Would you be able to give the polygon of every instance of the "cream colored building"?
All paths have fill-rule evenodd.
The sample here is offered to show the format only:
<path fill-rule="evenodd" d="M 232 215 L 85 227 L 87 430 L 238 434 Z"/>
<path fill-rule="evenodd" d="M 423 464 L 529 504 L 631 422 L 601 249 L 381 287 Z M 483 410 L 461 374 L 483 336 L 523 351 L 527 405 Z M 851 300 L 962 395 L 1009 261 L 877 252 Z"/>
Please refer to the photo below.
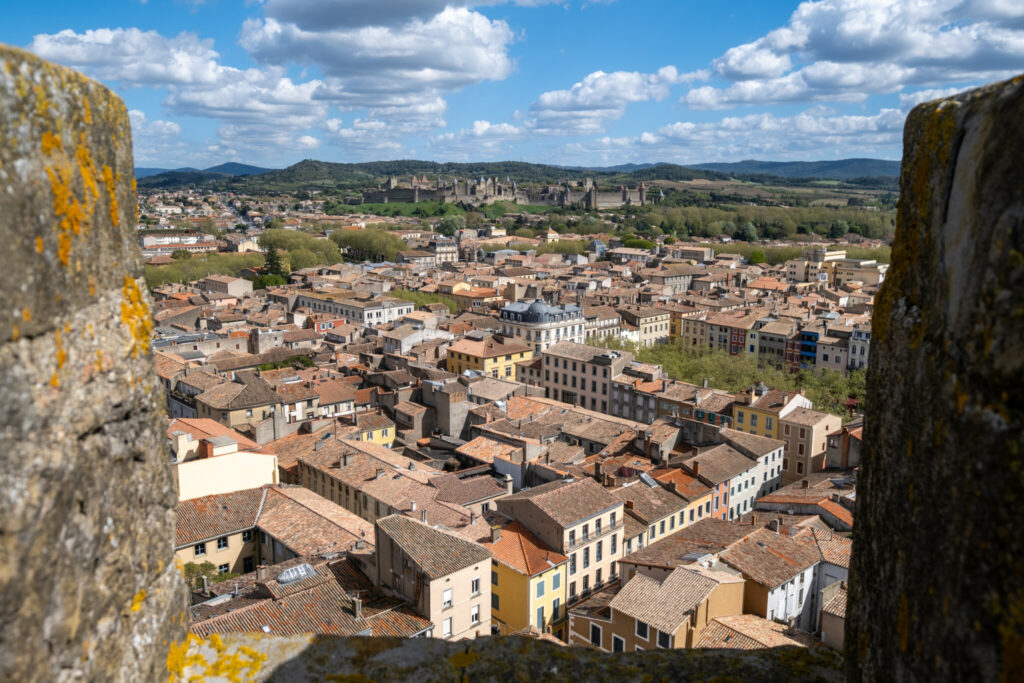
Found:
<path fill-rule="evenodd" d="M 401 515 L 394 515 L 377 520 L 375 527 L 376 553 L 376 581 L 380 586 L 409 601 L 418 612 L 434 624 L 433 637 L 456 640 L 490 635 L 491 619 L 491 553 L 482 546 L 450 532 Z"/>
<path fill-rule="evenodd" d="M 670 334 L 670 320 L 671 316 L 669 310 L 638 306 L 626 306 L 617 309 L 625 321 L 637 328 L 639 334 L 638 343 L 641 348 L 650 346 L 668 341 Z"/>
<path fill-rule="evenodd" d="M 197 448 L 185 459 L 174 464 L 179 501 L 240 490 L 256 488 L 264 485 L 279 483 L 278 459 L 275 454 L 238 451 L 238 442 L 226 436 L 215 436 L 200 440 Z M 184 442 L 190 435 L 182 434 L 176 438 Z M 188 444 L 184 444 L 178 452 L 187 451 Z"/>
<path fill-rule="evenodd" d="M 785 484 L 804 478 L 809 473 L 823 470 L 829 434 L 839 431 L 842 427 L 841 417 L 805 408 L 797 408 L 780 418 L 780 437 L 785 443 L 782 477 Z"/>

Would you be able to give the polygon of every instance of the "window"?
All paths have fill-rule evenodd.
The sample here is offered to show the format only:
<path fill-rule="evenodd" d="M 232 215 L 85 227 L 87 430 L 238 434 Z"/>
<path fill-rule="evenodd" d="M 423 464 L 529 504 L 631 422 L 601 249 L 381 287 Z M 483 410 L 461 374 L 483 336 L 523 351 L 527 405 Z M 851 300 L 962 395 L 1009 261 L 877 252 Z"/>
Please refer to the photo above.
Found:
<path fill-rule="evenodd" d="M 756 427 L 757 425 L 757 417 L 759 417 L 755 414 L 750 415 L 750 426 L 752 427 Z"/>
<path fill-rule="evenodd" d="M 799 443 L 801 444 L 798 444 L 798 454 L 800 455 L 804 455 L 805 450 L 805 446 L 803 443 Z"/>
<path fill-rule="evenodd" d="M 544 626 L 544 606 L 539 606 L 536 611 L 536 624 L 537 628 L 543 630 Z"/>
<path fill-rule="evenodd" d="M 252 539 L 252 530 L 246 530 L 242 532 L 242 541 L 245 542 L 250 542 Z"/>
<path fill-rule="evenodd" d="M 659 535 L 664 535 L 665 533 L 665 520 L 661 520 L 659 527 Z"/>
<path fill-rule="evenodd" d="M 595 573 L 595 587 L 602 586 L 602 569 L 598 568 Z"/>
<path fill-rule="evenodd" d="M 798 597 L 798 602 L 797 604 L 799 605 L 803 603 L 804 593 L 804 589 L 800 587 Z"/>
<path fill-rule="evenodd" d="M 480 616 L 479 614 L 480 610 L 479 605 L 474 605 L 471 607 L 471 611 L 470 615 L 472 624 L 478 624 L 480 621 Z"/>
<path fill-rule="evenodd" d="M 658 633 L 658 647 L 663 648 L 671 648 L 672 639 L 671 635 L 660 631 Z"/>
<path fill-rule="evenodd" d="M 601 647 L 602 637 L 601 627 L 595 624 L 591 624 L 590 640 L 592 645 L 599 648 Z"/>
<path fill-rule="evenodd" d="M 739 411 L 737 415 L 737 419 L 736 420 L 738 424 L 742 424 L 744 421 L 744 413 L 743 411 Z"/>
<path fill-rule="evenodd" d="M 576 573 L 577 569 L 576 557 L 576 553 L 573 553 L 570 557 L 569 574 L 572 575 Z"/>
<path fill-rule="evenodd" d="M 769 430 L 773 429 L 772 428 L 772 418 L 770 417 L 766 417 L 765 422 L 765 428 Z"/>
<path fill-rule="evenodd" d="M 254 569 L 254 557 L 250 556 L 243 559 L 243 573 L 251 573 Z"/>
<path fill-rule="evenodd" d="M 452 589 L 447 589 L 443 591 L 443 599 L 442 608 L 450 608 L 452 605 Z"/>
<path fill-rule="evenodd" d="M 552 577 L 552 589 L 555 590 L 559 589 L 561 584 L 560 578 L 560 574 L 555 573 Z"/>
<path fill-rule="evenodd" d="M 617 513 L 614 512 L 610 513 L 610 519 L 609 523 L 610 527 L 614 528 L 616 524 L 616 514 Z"/>
<path fill-rule="evenodd" d="M 797 465 L 797 472 L 798 474 L 802 474 L 804 470 L 804 465 L 802 462 L 798 462 Z"/>
<path fill-rule="evenodd" d="M 576 581 L 570 583 L 569 588 L 569 599 L 571 600 L 575 598 L 576 594 Z"/>
<path fill-rule="evenodd" d="M 600 519 L 596 519 L 598 520 L 595 520 L 595 535 L 600 535 L 601 533 L 602 528 L 602 524 Z"/>
<path fill-rule="evenodd" d="M 790 425 L 786 424 L 785 426 L 784 424 L 784 433 L 785 435 L 789 435 L 790 433 Z"/>
<path fill-rule="evenodd" d="M 452 618 L 448 617 L 443 620 L 443 637 L 447 638 L 451 637 L 452 633 Z"/>
<path fill-rule="evenodd" d="M 804 439 L 806 431 L 805 428 L 800 428 L 799 437 L 800 439 Z"/>
<path fill-rule="evenodd" d="M 575 530 L 570 530 L 569 535 L 569 545 L 571 546 L 575 545 L 576 541 L 575 534 Z"/>
<path fill-rule="evenodd" d="M 491 575 L 491 580 L 493 585 L 498 585 L 498 576 L 497 572 L 492 570 Z"/>
<path fill-rule="evenodd" d="M 613 652 L 624 652 L 624 639 L 617 635 L 613 635 L 612 641 L 613 645 Z"/>
<path fill-rule="evenodd" d="M 493 610 L 498 610 L 500 602 L 499 599 L 499 595 L 495 593 L 492 593 L 491 601 Z"/>
<path fill-rule="evenodd" d="M 585 569 L 589 567 L 590 563 L 590 559 L 589 546 L 588 548 L 584 548 L 583 553 L 583 568 Z"/>
<path fill-rule="evenodd" d="M 556 620 L 559 618 L 560 600 L 561 599 L 555 598 L 552 603 L 552 619 Z"/>
<path fill-rule="evenodd" d="M 583 525 L 582 536 L 584 541 L 585 541 L 590 538 L 589 537 L 589 524 L 585 524 Z"/>
<path fill-rule="evenodd" d="M 228 537 L 220 537 L 217 541 L 217 549 L 220 550 L 226 549 L 228 546 Z"/>
<path fill-rule="evenodd" d="M 202 556 L 206 554 L 206 543 L 199 543 L 194 546 L 194 556 L 199 557 L 197 556 Z"/>
<path fill-rule="evenodd" d="M 649 541 L 653 541 L 656 535 L 656 530 L 655 526 L 652 525 L 649 529 Z"/>
<path fill-rule="evenodd" d="M 648 624 L 644 622 L 637 620 L 635 632 L 637 637 L 645 640 L 649 640 L 649 633 Z"/>
<path fill-rule="evenodd" d="M 218 565 L 218 570 L 220 574 L 225 574 L 229 572 L 229 564 L 224 564 Z"/>
<path fill-rule="evenodd" d="M 539 598 L 543 597 L 545 593 L 545 584 L 544 580 L 540 580 L 537 584 L 536 589 L 536 597 Z"/>
<path fill-rule="evenodd" d="M 615 555 L 617 551 L 617 535 L 613 534 L 610 539 L 610 554 Z"/>
<path fill-rule="evenodd" d="M 480 593 L 480 580 L 478 577 L 471 580 L 471 594 L 475 595 Z"/>

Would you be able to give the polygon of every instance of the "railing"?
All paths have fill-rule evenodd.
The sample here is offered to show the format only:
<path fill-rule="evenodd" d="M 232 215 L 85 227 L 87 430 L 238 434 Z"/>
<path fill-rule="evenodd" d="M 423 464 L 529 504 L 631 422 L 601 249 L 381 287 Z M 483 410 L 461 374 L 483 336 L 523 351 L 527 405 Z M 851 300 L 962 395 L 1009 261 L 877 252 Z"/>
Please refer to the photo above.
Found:
<path fill-rule="evenodd" d="M 624 520 L 618 520 L 615 525 L 607 526 L 602 528 L 601 532 L 587 535 L 567 542 L 566 547 L 567 552 L 572 551 L 584 545 L 600 539 L 620 529 L 624 526 Z"/>

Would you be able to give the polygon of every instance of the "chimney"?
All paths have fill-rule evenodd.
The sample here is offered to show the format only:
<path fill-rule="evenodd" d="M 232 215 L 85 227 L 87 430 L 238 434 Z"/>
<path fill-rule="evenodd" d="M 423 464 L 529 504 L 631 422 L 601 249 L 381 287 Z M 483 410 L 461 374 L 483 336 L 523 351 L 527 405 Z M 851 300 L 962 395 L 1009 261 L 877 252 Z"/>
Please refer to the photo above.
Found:
<path fill-rule="evenodd" d="M 476 520 L 476 513 L 472 511 L 470 513 L 470 525 L 471 525 L 475 524 Z"/>
<path fill-rule="evenodd" d="M 319 440 L 315 442 L 314 447 L 314 451 L 321 451 L 324 446 L 324 442 L 323 440 Z"/>
<path fill-rule="evenodd" d="M 758 515 L 754 512 L 751 516 L 751 520 L 752 526 L 757 526 L 758 520 Z"/>
<path fill-rule="evenodd" d="M 501 530 L 502 532 L 501 526 L 496 525 L 491 527 L 491 543 L 495 542 L 499 540 L 501 536 Z"/>
<path fill-rule="evenodd" d="M 205 594 L 209 595 L 209 582 L 208 577 L 202 575 L 202 587 L 203 585 L 202 592 Z"/>
<path fill-rule="evenodd" d="M 429 523 L 428 522 L 428 516 L 427 511 L 428 510 L 424 509 L 421 512 L 421 521 L 425 524 Z"/>
<path fill-rule="evenodd" d="M 232 593 L 233 597 L 238 597 L 239 593 L 238 589 L 238 585 L 237 580 L 235 583 L 234 581 L 233 591 Z"/>
<path fill-rule="evenodd" d="M 704 377 L 702 383 L 703 388 L 708 388 L 708 378 Z"/>
<path fill-rule="evenodd" d="M 804 489 L 808 489 L 809 487 L 809 482 L 806 478 L 801 481 L 801 488 Z"/>
<path fill-rule="evenodd" d="M 266 565 L 259 565 L 257 568 L 257 580 L 262 581 L 266 580 L 268 575 L 268 569 Z"/>
<path fill-rule="evenodd" d="M 670 481 L 668 487 L 670 491 L 677 493 L 678 491 L 678 487 L 676 482 L 674 481 Z"/>
<path fill-rule="evenodd" d="M 692 475 L 695 478 L 699 476 L 699 462 L 693 460 L 691 465 Z"/>
<path fill-rule="evenodd" d="M 629 509 L 630 510 L 634 509 L 634 501 L 630 500 L 626 500 L 625 502 L 624 500 L 624 505 L 625 509 Z"/>
<path fill-rule="evenodd" d="M 362 610 L 361 599 L 357 596 L 353 598 L 353 611 L 355 619 L 362 619 Z"/>
<path fill-rule="evenodd" d="M 375 472 L 375 479 L 379 479 L 385 475 L 385 470 L 382 468 L 377 468 Z"/>
<path fill-rule="evenodd" d="M 780 524 L 779 519 L 772 519 L 769 524 L 769 529 L 773 531 L 778 534 L 779 532 Z"/>
<path fill-rule="evenodd" d="M 408 465 L 408 470 L 412 471 L 416 469 L 415 464 L 416 463 L 411 461 Z"/>
<path fill-rule="evenodd" d="M 510 474 L 505 473 L 504 480 L 507 492 L 510 496 L 513 492 L 513 480 Z"/>

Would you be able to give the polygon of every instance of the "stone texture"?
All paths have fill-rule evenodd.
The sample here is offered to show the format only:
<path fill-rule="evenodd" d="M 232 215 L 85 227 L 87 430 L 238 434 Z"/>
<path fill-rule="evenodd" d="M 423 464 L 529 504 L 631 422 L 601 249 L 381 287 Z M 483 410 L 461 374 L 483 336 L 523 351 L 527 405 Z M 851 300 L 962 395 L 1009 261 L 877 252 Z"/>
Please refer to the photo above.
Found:
<path fill-rule="evenodd" d="M 455 642 L 433 639 L 349 638 L 323 637 L 258 638 L 254 635 L 213 636 L 203 640 L 193 639 L 173 652 L 169 661 L 174 680 L 228 681 L 233 680 L 275 681 L 279 683 L 304 683 L 308 681 L 394 682 L 449 681 L 553 681 L 677 681 L 700 680 L 735 681 L 842 681 L 841 656 L 831 649 L 780 648 L 758 651 L 720 650 L 656 650 L 631 654 L 609 654 L 586 648 L 568 648 L 528 638 L 500 637 Z"/>
<path fill-rule="evenodd" d="M 5 389 L 0 411 L 0 537 L 4 559 L 0 575 L 0 679 L 23 681 L 94 680 L 123 681 L 165 678 L 168 648 L 185 635 L 187 594 L 172 555 L 174 493 L 162 423 L 161 389 L 155 377 L 149 345 L 151 323 L 134 232 L 133 166 L 129 122 L 123 103 L 103 86 L 17 50 L 0 46 L 0 240 L 5 251 L 0 280 L 5 305 L 0 310 L 0 385 Z"/>
<path fill-rule="evenodd" d="M 891 270 L 876 302 L 863 463 L 859 480 L 846 643 L 849 678 L 857 680 L 1024 680 L 1024 472 L 1022 409 L 1024 405 L 1024 100 L 1023 76 L 914 108 L 906 122 L 898 220 Z"/>

